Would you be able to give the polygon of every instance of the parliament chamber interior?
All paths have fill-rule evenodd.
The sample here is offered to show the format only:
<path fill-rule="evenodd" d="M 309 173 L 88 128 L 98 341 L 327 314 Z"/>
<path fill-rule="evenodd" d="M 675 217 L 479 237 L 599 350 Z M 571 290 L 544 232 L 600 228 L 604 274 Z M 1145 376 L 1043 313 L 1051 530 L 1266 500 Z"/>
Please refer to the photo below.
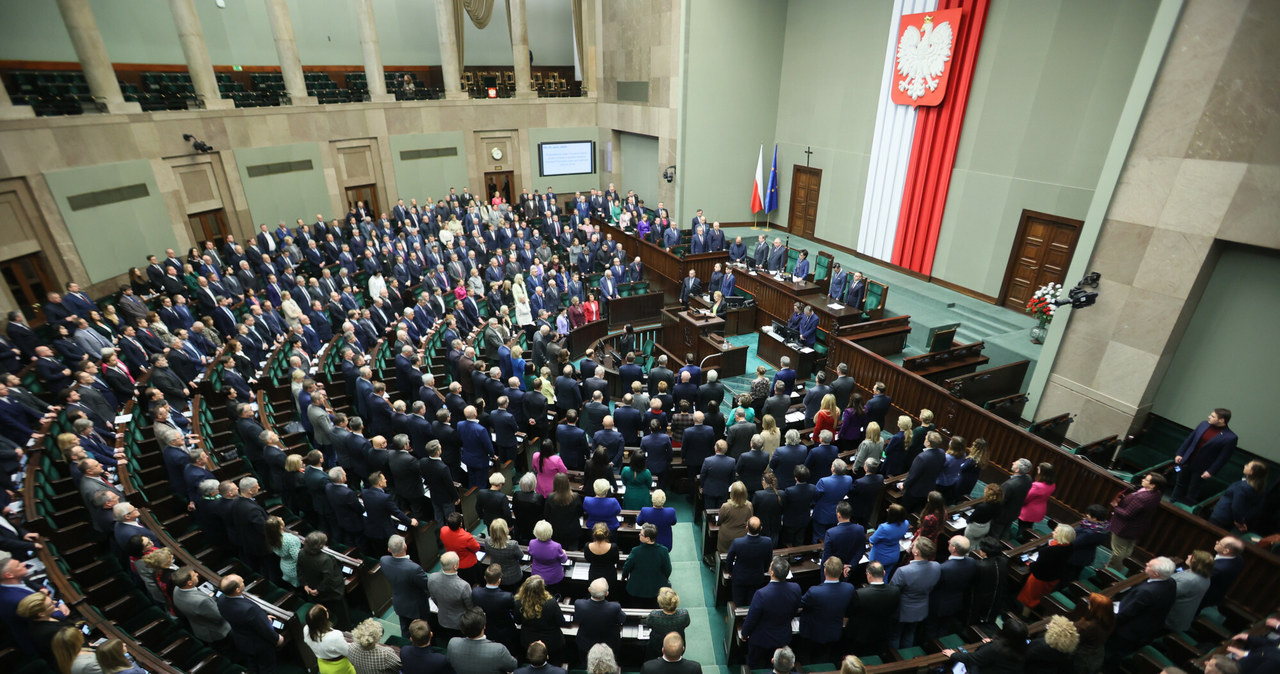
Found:
<path fill-rule="evenodd" d="M 1041 672 L 1280 673 L 1280 453 L 1264 438 L 1280 372 L 1267 346 L 1280 326 L 1279 102 L 1266 55 L 1280 18 L 1270 0 L 254 0 L 62 0 L 4 4 L 0 24 L 0 306 L 6 314 L 0 352 L 0 661 L 10 673 L 241 672 L 537 674 Z"/>

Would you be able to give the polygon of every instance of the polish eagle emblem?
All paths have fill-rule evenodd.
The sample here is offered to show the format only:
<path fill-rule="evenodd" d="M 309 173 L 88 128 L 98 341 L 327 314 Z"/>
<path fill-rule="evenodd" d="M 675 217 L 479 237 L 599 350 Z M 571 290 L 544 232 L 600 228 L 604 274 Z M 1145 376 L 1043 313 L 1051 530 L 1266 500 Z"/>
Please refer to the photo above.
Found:
<path fill-rule="evenodd" d="M 905 25 L 898 44 L 896 70 L 902 77 L 896 81 L 896 90 L 908 96 L 911 104 L 937 104 L 919 100 L 938 89 L 941 82 L 945 90 L 945 73 L 951 57 L 954 37 L 951 21 L 941 21 L 935 25 L 933 15 L 926 15 L 919 28 L 912 25 Z M 941 99 L 941 90 L 936 98 Z"/>

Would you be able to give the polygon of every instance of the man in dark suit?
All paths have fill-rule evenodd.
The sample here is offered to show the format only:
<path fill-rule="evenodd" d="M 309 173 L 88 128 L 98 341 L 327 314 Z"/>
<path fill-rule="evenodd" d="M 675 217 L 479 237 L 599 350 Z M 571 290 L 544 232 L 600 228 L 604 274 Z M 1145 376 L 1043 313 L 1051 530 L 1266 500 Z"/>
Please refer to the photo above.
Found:
<path fill-rule="evenodd" d="M 867 418 L 868 423 L 875 422 L 883 429 L 885 429 L 885 417 L 891 408 L 892 400 L 890 396 L 886 395 L 886 385 L 882 382 L 877 382 L 873 388 L 873 397 L 868 401 L 866 406 Z"/>
<path fill-rule="evenodd" d="M 575 619 L 579 626 L 577 641 L 580 664 L 585 667 L 587 654 L 591 647 L 598 643 L 607 644 L 616 654 L 621 644 L 621 628 L 625 620 L 625 616 L 619 603 L 608 601 L 609 583 L 605 578 L 597 578 L 589 585 L 589 598 L 579 599 L 574 602 Z"/>
<path fill-rule="evenodd" d="M 689 474 L 694 475 L 699 474 L 704 461 L 714 453 L 715 433 L 711 426 L 705 424 L 705 414 L 699 411 L 694 413 L 694 425 L 685 429 L 681 438 L 682 446 L 681 453 Z"/>
<path fill-rule="evenodd" d="M 1233 536 L 1228 536 L 1217 541 L 1214 546 L 1215 558 L 1211 575 L 1209 587 L 1201 601 L 1201 608 L 1218 605 L 1243 569 L 1243 560 L 1240 556 L 1243 551 L 1243 543 L 1240 539 Z"/>
<path fill-rule="evenodd" d="M 684 659 L 685 642 L 678 632 L 670 632 L 663 638 L 662 647 L 662 655 L 657 658 L 647 661 L 642 665 L 641 674 L 700 674 L 702 667 L 698 662 Z"/>
<path fill-rule="evenodd" d="M 252 477 L 244 477 L 239 482 L 240 497 L 233 501 L 229 509 L 231 522 L 229 537 L 234 541 L 239 541 L 243 561 L 252 569 L 270 578 L 279 574 L 266 540 L 265 531 L 267 512 L 254 498 L 261 492 L 257 479 Z"/>
<path fill-rule="evenodd" d="M 935 489 L 936 481 L 943 469 L 946 459 L 945 453 L 941 447 L 943 440 L 941 435 L 936 431 L 928 431 L 925 440 L 926 449 L 912 461 L 907 478 L 901 485 L 904 495 L 902 505 L 910 512 L 917 512 L 924 503 L 929 493 Z"/>
<path fill-rule="evenodd" d="M 849 564 L 855 566 L 859 563 L 866 551 L 867 540 L 865 526 L 851 521 L 853 508 L 847 501 L 841 501 L 836 508 L 836 526 L 827 529 L 822 554 L 823 560 L 833 556 L 845 560 L 850 560 Z"/>
<path fill-rule="evenodd" d="M 886 584 L 884 566 L 879 562 L 871 562 L 866 567 L 867 586 L 857 589 L 856 598 L 857 611 L 850 617 L 846 632 L 851 636 L 851 651 L 858 655 L 878 654 L 886 651 L 890 647 L 888 640 L 895 627 L 900 603 L 900 589 L 896 586 Z"/>
<path fill-rule="evenodd" d="M 763 407 L 761 419 L 763 419 L 763 415 L 771 415 L 779 428 L 785 428 L 785 415 L 791 404 L 791 399 L 787 381 L 775 381 L 773 385 L 774 394 L 765 400 Z"/>
<path fill-rule="evenodd" d="M 1003 497 L 1001 511 L 993 522 L 992 529 L 990 535 L 1003 539 L 1008 532 L 1010 524 L 1018 517 L 1032 483 L 1031 471 L 1032 467 L 1031 461 L 1021 457 L 1011 465 L 1012 475 L 1001 486 Z"/>
<path fill-rule="evenodd" d="M 582 404 L 581 389 L 576 379 L 574 379 L 572 365 L 565 365 L 561 374 L 556 377 L 554 384 L 557 409 L 563 414 L 570 410 L 578 410 Z"/>
<path fill-rule="evenodd" d="M 442 445 L 440 439 L 433 439 L 426 444 L 427 458 L 419 460 L 419 470 L 426 488 L 430 492 L 435 520 L 442 523 L 449 514 L 457 510 L 460 497 L 450 467 L 441 459 Z"/>
<path fill-rule="evenodd" d="M 969 587 L 977 570 L 976 561 L 968 557 L 971 542 L 963 536 L 953 536 L 948 543 L 949 557 L 940 564 L 940 579 L 930 595 L 930 616 L 925 625 L 923 639 L 930 640 L 939 635 L 951 634 L 960 627 L 960 620 L 968 614 L 967 599 Z"/>
<path fill-rule="evenodd" d="M 266 612 L 249 598 L 243 596 L 244 582 L 240 576 L 232 574 L 224 577 L 220 586 L 223 596 L 217 599 L 218 609 L 222 616 L 231 627 L 232 641 L 249 671 L 261 674 L 272 674 L 276 667 L 276 649 L 283 644 L 284 638 L 274 630 Z"/>
<path fill-rule="evenodd" d="M 500 587 L 502 568 L 499 564 L 490 564 L 484 570 L 485 584 L 474 588 L 471 595 L 473 605 L 483 610 L 487 618 L 486 633 L 489 639 L 504 646 L 511 652 L 517 652 L 518 644 L 518 631 L 514 619 L 514 596 Z"/>
<path fill-rule="evenodd" d="M 862 310 L 867 288 L 866 281 L 861 272 L 854 272 L 853 277 L 845 298 L 845 305 L 851 308 Z"/>
<path fill-rule="evenodd" d="M 679 298 L 682 305 L 687 308 L 691 297 L 702 295 L 702 284 L 696 275 L 696 270 L 690 269 L 687 277 L 682 281 Z"/>
<path fill-rule="evenodd" d="M 413 517 L 421 520 L 428 519 L 427 500 L 424 494 L 424 485 L 418 459 L 412 455 L 408 435 L 398 434 L 392 437 L 392 450 L 389 454 L 387 470 L 390 472 L 396 504 L 400 510 L 412 513 Z"/>
<path fill-rule="evenodd" d="M 530 664 L 516 669 L 514 674 L 566 674 L 566 670 L 548 663 L 548 651 L 544 642 L 536 641 L 529 645 L 525 652 L 526 659 Z"/>
<path fill-rule="evenodd" d="M 648 377 L 648 393 L 651 395 L 656 395 L 658 391 L 658 383 L 664 381 L 668 384 L 668 390 L 672 389 L 674 385 L 674 373 L 667 366 L 667 355 L 660 355 L 657 360 L 657 364 L 649 370 Z"/>
<path fill-rule="evenodd" d="M 418 520 L 398 509 L 392 496 L 386 492 L 386 478 L 380 471 L 370 476 L 370 486 L 362 491 L 362 496 L 365 509 L 364 534 L 371 547 L 375 547 L 395 534 L 398 527 L 402 530 L 417 528 Z"/>
<path fill-rule="evenodd" d="M 1165 620 L 1176 599 L 1177 593 L 1176 584 L 1171 578 L 1176 569 L 1175 563 L 1167 557 L 1156 557 L 1147 562 L 1144 572 L 1149 580 L 1134 587 L 1118 598 L 1119 610 L 1116 615 L 1116 625 L 1113 635 L 1107 642 L 1106 661 L 1112 666 L 1103 668 L 1110 672 L 1122 660 L 1159 636 L 1165 631 Z"/>
<path fill-rule="evenodd" d="M 1206 421 L 1200 423 L 1192 433 L 1184 440 L 1175 457 L 1177 475 L 1171 499 L 1175 501 L 1195 505 L 1198 501 L 1200 492 L 1205 482 L 1222 469 L 1237 447 L 1237 436 L 1228 426 L 1231 415 L 1230 409 L 1218 408 L 1212 411 Z"/>
<path fill-rule="evenodd" d="M 556 427 L 556 441 L 558 445 L 561 458 L 569 470 L 582 470 L 590 453 L 590 449 L 585 432 L 576 425 L 578 416 L 576 410 L 568 410 L 565 415 L 564 422 Z"/>
<path fill-rule="evenodd" d="M 824 582 L 810 588 L 803 596 L 801 602 L 802 609 L 798 634 L 801 639 L 801 659 L 806 662 L 837 662 L 843 654 L 835 652 L 841 640 L 845 624 L 857 608 L 856 588 L 850 583 L 841 582 L 842 575 L 846 573 L 847 566 L 843 558 L 832 556 L 823 561 Z M 851 564 L 857 564 L 860 558 L 848 558 Z"/>
<path fill-rule="evenodd" d="M 380 562 L 382 572 L 391 589 L 393 609 L 399 618 L 402 634 L 410 634 L 410 624 L 416 620 L 428 620 L 430 614 L 427 573 L 415 562 L 409 558 L 407 544 L 403 536 L 393 535 L 388 538 L 387 550 L 389 554 L 381 557 Z"/>
<path fill-rule="evenodd" d="M 791 622 L 798 612 L 801 604 L 802 594 L 798 583 L 785 581 L 790 573 L 790 564 L 785 557 L 775 557 L 770 564 L 768 583 L 756 592 L 741 629 L 742 638 L 748 643 L 747 663 L 750 668 L 755 669 L 769 666 L 774 650 L 790 644 L 792 636 Z"/>
<path fill-rule="evenodd" d="M 768 253 L 767 269 L 771 272 L 785 271 L 787 259 L 787 249 L 782 243 L 781 239 L 775 237 L 773 244 Z"/>
<path fill-rule="evenodd" d="M 725 440 L 718 440 L 715 445 L 715 454 L 704 461 L 697 480 L 703 493 L 705 507 L 709 509 L 718 508 L 727 499 L 729 488 L 736 476 L 736 460 L 726 455 L 728 445 Z"/>
<path fill-rule="evenodd" d="M 472 607 L 463 611 L 458 621 L 462 636 L 454 637 L 449 641 L 447 655 L 455 671 L 465 674 L 494 674 L 515 670 L 517 662 L 507 648 L 485 637 L 487 619 L 485 612 L 478 608 Z"/>
<path fill-rule="evenodd" d="M 767 582 L 769 566 L 773 556 L 773 542 L 771 538 L 761 535 L 761 520 L 757 517 L 750 517 L 747 526 L 747 534 L 734 540 L 728 551 L 725 564 L 731 571 L 732 598 L 735 604 L 740 607 L 750 604 L 756 591 Z"/>

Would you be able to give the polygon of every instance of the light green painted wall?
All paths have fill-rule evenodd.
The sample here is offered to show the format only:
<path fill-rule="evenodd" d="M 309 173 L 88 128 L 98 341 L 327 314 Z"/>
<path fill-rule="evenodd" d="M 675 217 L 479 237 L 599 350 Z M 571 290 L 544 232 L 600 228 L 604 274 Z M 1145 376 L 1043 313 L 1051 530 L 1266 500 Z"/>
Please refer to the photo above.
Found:
<path fill-rule="evenodd" d="M 450 186 L 460 189 L 467 184 L 468 170 L 463 132 L 443 132 L 428 134 L 396 135 L 389 137 L 393 168 L 400 193 L 396 198 L 404 198 L 408 204 L 410 198 L 417 198 L 420 205 L 424 205 L 429 197 L 437 200 L 447 193 Z M 458 152 L 457 156 L 408 160 L 401 160 L 401 151 L 425 149 L 455 147 Z M 396 203 L 394 198 L 389 203 Z"/>
<path fill-rule="evenodd" d="M 1042 0 L 1035 2 L 993 2 L 986 26 L 932 271 L 935 276 L 988 295 L 998 294 L 1022 210 L 1027 209 L 1078 219 L 1085 217 L 1159 2 L 1155 0 Z"/>
<path fill-rule="evenodd" d="M 88 0 L 112 61 L 123 63 L 185 64 L 167 0 Z M 212 61 L 216 65 L 279 65 L 265 7 L 261 0 L 230 0 L 220 9 L 210 0 L 197 0 L 196 5 Z M 350 0 L 288 0 L 302 65 L 363 65 L 356 11 Z M 56 5 L 52 0 L 0 0 L 0 59 L 55 61 L 77 61 L 76 56 Z M 440 65 L 434 0 L 373 0 L 383 63 L 389 65 Z M 527 14 L 531 47 L 539 65 L 572 65 L 572 26 L 568 0 L 528 0 Z M 477 65 L 512 65 L 512 57 L 504 3 L 497 2 L 490 24 L 482 32 L 466 21 L 467 63 Z"/>
<path fill-rule="evenodd" d="M 1192 427 L 1217 406 L 1233 410 L 1231 425 L 1240 437 L 1240 446 L 1275 461 L 1280 461 L 1280 448 L 1272 441 L 1274 404 L 1280 393 L 1270 347 L 1280 330 L 1280 252 L 1230 244 L 1224 248 L 1191 321 L 1180 342 L 1153 402 L 1152 412 Z"/>
<path fill-rule="evenodd" d="M 658 161 L 658 140 L 654 137 L 623 132 L 619 134 L 621 154 L 621 178 L 618 187 L 621 194 L 625 195 L 628 190 L 633 190 L 645 200 L 648 207 L 656 208 L 662 169 Z"/>
<path fill-rule="evenodd" d="M 325 181 L 319 144 L 309 143 L 294 144 L 234 150 L 236 159 L 254 227 L 264 223 L 272 226 L 281 220 L 292 225 L 299 217 L 311 223 L 319 205 L 321 211 L 325 210 L 324 205 L 330 203 L 330 194 Z M 250 178 L 247 174 L 247 167 L 255 165 L 298 160 L 312 160 L 311 171 L 300 171 Z"/>
<path fill-rule="evenodd" d="M 550 185 L 557 194 L 563 194 L 601 188 L 600 172 L 605 169 L 603 152 L 604 144 L 599 127 L 577 127 L 573 128 L 532 128 L 528 130 L 529 144 L 528 150 L 531 170 L 530 177 L 524 184 L 542 192 Z M 543 177 L 539 175 L 538 160 L 538 144 L 546 142 L 573 141 L 576 140 L 591 140 L 596 142 L 596 173 L 567 176 Z"/>
<path fill-rule="evenodd" d="M 862 204 L 876 120 L 877 92 L 880 85 L 892 2 L 848 2 L 844 0 L 809 0 L 787 4 L 786 36 L 777 109 L 777 130 L 779 177 L 779 209 L 770 216 L 773 222 L 786 225 L 794 164 L 806 165 L 805 147 L 812 149 L 809 165 L 823 170 L 816 236 L 853 248 L 857 244 Z M 814 104 L 821 97 L 823 104 Z"/>
<path fill-rule="evenodd" d="M 759 147 L 764 143 L 771 157 L 777 118 L 785 24 L 788 4 L 774 0 L 697 0 L 689 3 L 687 18 L 690 34 L 684 61 L 685 94 L 680 108 L 681 120 L 678 171 L 680 201 L 672 215 L 686 225 L 699 207 L 712 221 L 741 222 L 751 221 L 750 198 Z"/>
<path fill-rule="evenodd" d="M 91 283 L 97 283 L 126 272 L 131 265 L 151 253 L 162 254 L 166 248 L 178 248 L 178 242 L 163 199 L 158 188 L 150 161 L 139 160 L 47 172 L 43 174 L 75 246 L 79 250 Z M 67 200 L 68 196 L 138 184 L 146 184 L 150 196 L 72 212 Z"/>

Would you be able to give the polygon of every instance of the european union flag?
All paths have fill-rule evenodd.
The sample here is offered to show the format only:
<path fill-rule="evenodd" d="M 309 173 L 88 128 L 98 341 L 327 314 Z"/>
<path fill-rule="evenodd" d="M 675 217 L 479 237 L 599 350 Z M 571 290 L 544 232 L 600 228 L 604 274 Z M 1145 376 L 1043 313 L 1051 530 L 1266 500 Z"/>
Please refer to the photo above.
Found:
<path fill-rule="evenodd" d="M 764 211 L 768 213 L 778 209 L 778 188 L 777 165 L 777 145 L 775 142 L 775 147 L 766 196 L 766 200 L 764 206 Z"/>

